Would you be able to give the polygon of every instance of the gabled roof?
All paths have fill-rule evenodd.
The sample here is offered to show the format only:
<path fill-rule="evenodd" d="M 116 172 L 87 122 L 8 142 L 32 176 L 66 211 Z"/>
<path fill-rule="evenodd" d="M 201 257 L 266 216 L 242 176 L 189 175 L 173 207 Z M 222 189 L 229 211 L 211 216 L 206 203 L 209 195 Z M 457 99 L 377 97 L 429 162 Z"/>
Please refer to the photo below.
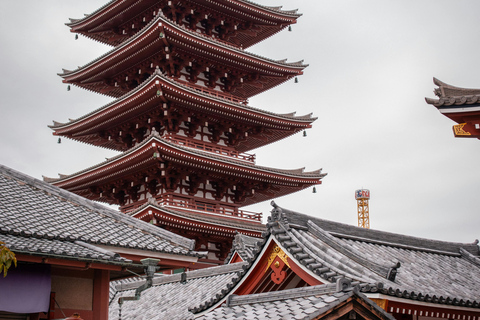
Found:
<path fill-rule="evenodd" d="M 200 282 L 194 292 L 195 301 L 188 306 L 191 313 L 200 319 L 250 319 L 256 316 L 268 319 L 281 318 L 322 319 L 322 314 L 326 314 L 351 298 L 360 303 L 376 317 L 384 319 L 393 318 L 366 297 L 389 300 L 388 312 L 421 315 L 414 307 L 431 312 L 432 316 L 438 312 L 447 314 L 456 319 L 478 314 L 480 306 L 479 287 L 480 255 L 477 242 L 469 244 L 446 242 L 424 239 L 357 227 L 315 218 L 282 208 L 273 203 L 274 208 L 267 224 L 268 230 L 239 270 L 217 288 L 217 277 Z M 272 241 L 280 247 L 280 252 L 286 253 L 280 258 L 292 267 L 298 266 L 311 276 L 316 277 L 321 284 L 285 290 L 252 294 L 239 290 L 242 285 L 259 277 L 253 271 L 259 265 L 261 274 L 268 274 L 267 259 L 271 264 L 274 257 L 266 249 L 271 247 Z M 151 299 L 158 296 L 162 298 L 164 293 L 152 292 L 141 306 L 131 307 L 128 312 L 147 310 L 153 314 L 163 307 Z M 178 283 L 168 288 L 181 298 L 179 305 L 184 308 L 183 296 L 193 288 Z M 197 292 L 203 293 L 211 287 L 215 288 L 201 300 L 197 300 Z M 392 310 L 391 305 L 398 305 L 399 301 L 403 303 L 403 310 Z M 118 308 L 111 304 L 111 317 L 116 315 Z M 131 285 L 130 295 L 141 284 Z M 178 313 L 178 306 L 172 302 L 171 308 Z M 210 270 L 222 271 L 223 266 Z M 170 282 L 164 277 L 158 281 Z M 186 320 L 190 314 L 183 314 Z"/>
<path fill-rule="evenodd" d="M 347 225 L 308 216 L 279 207 L 275 204 L 267 225 L 268 231 L 297 263 L 316 274 L 323 282 L 333 282 L 342 277 L 355 281 L 373 283 L 382 282 L 385 287 L 378 292 L 395 295 L 400 292 L 400 297 L 428 301 L 435 297 L 435 303 L 444 303 L 455 299 L 465 306 L 479 306 L 480 298 L 480 279 L 477 275 L 480 271 L 478 240 L 472 243 L 456 243 L 425 239 Z"/>
<path fill-rule="evenodd" d="M 252 83 L 246 81 L 232 91 L 234 95 L 245 99 L 274 87 L 297 75 L 301 75 L 304 68 L 308 66 L 301 61 L 288 63 L 283 60 L 278 61 L 259 56 L 218 41 L 214 39 L 189 30 L 170 21 L 160 14 L 143 29 L 135 35 L 105 54 L 91 62 L 73 71 L 65 70 L 59 75 L 64 78 L 64 82 L 80 86 L 86 89 L 102 93 L 114 97 L 120 97 L 125 92 L 111 84 L 107 85 L 104 81 L 109 78 L 113 78 L 127 69 L 131 69 L 134 63 L 139 63 L 156 55 L 162 54 L 166 58 L 174 53 L 165 52 L 165 46 L 173 44 L 178 52 L 185 52 L 197 59 L 214 60 L 216 65 L 222 65 L 236 68 L 248 74 L 256 74 L 260 77 Z M 161 32 L 162 37 L 158 38 Z"/>
<path fill-rule="evenodd" d="M 341 281 L 349 281 L 354 284 L 362 284 L 362 292 L 371 294 L 375 293 L 404 299 L 405 304 L 409 301 L 434 304 L 452 305 L 467 308 L 480 308 L 480 279 L 477 275 L 480 271 L 480 253 L 477 241 L 469 244 L 448 242 L 425 239 L 369 229 L 365 229 L 316 218 L 282 208 L 272 202 L 274 207 L 267 223 L 267 231 L 264 238 L 253 252 L 253 257 L 246 260 L 249 264 L 245 276 L 236 282 L 236 286 L 231 290 L 230 294 L 239 292 L 245 295 L 245 285 L 251 286 L 256 271 L 260 266 L 260 272 L 264 273 L 265 260 L 273 258 L 266 249 L 275 242 L 285 254 L 291 267 L 300 268 L 304 274 L 317 283 L 327 284 Z M 218 307 L 228 299 L 228 294 L 215 298 L 212 308 Z M 198 312 L 211 308 L 206 305 Z"/>
<path fill-rule="evenodd" d="M 143 251 L 147 254 L 153 252 L 184 256 L 198 257 L 204 254 L 193 251 L 194 241 L 150 225 L 142 221 L 125 215 L 64 190 L 28 176 L 0 164 L 0 241 L 4 241 L 10 249 L 16 253 L 88 260 L 106 263 L 122 263 L 131 262 L 113 251 L 117 248 L 125 248 Z"/>
<path fill-rule="evenodd" d="M 125 301 L 121 308 L 121 315 L 126 319 L 134 319 L 140 312 L 143 318 L 155 320 L 155 319 L 184 320 L 193 318 L 193 314 L 189 310 L 210 301 L 214 297 L 229 291 L 233 284 L 244 272 L 245 263 L 237 263 L 235 264 L 225 265 L 192 271 L 185 273 L 185 281 L 182 282 L 182 274 L 167 275 L 163 275 L 153 279 L 153 286 L 141 293 L 139 301 Z M 139 282 L 125 283 L 117 286 L 115 296 L 111 299 L 109 311 L 109 319 L 117 319 L 119 315 L 119 308 L 118 299 L 122 297 L 135 296 L 135 290 L 146 281 Z"/>

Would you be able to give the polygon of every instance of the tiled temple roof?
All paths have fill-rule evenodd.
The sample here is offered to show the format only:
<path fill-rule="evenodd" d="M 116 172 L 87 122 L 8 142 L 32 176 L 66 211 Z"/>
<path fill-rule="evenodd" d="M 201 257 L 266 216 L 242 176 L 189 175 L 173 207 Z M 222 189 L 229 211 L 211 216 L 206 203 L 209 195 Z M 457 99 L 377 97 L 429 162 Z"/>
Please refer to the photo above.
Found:
<path fill-rule="evenodd" d="M 110 251 L 103 249 L 97 246 L 108 246 L 112 248 L 125 248 L 187 256 L 202 256 L 203 254 L 193 251 L 194 241 L 180 236 L 125 215 L 64 190 L 28 176 L 7 167 L 0 165 L 0 241 L 4 241 L 11 250 L 19 253 L 100 261 L 106 263 L 131 262 Z"/>
<path fill-rule="evenodd" d="M 164 275 L 153 279 L 153 286 L 142 293 L 138 301 L 125 301 L 122 306 L 121 310 L 122 318 L 129 319 L 134 319 L 141 313 L 143 319 L 159 320 L 161 319 L 178 320 L 193 319 L 193 314 L 189 310 L 204 304 L 209 304 L 212 297 L 226 294 L 232 288 L 234 283 L 244 274 L 244 269 L 245 263 L 234 263 L 236 264 L 225 265 L 192 271 L 185 273 L 185 281 L 182 283 L 182 274 Z M 118 300 L 120 297 L 135 296 L 135 289 L 142 285 L 145 281 L 122 284 L 116 287 L 117 292 L 110 303 L 109 318 L 114 319 L 118 318 L 119 312 L 119 307 Z"/>
<path fill-rule="evenodd" d="M 395 318 L 383 310 L 360 292 L 359 287 L 348 287 L 342 290 L 338 288 L 336 284 L 323 285 L 256 294 L 246 295 L 241 296 L 231 295 L 226 303 L 219 307 L 197 318 L 199 320 L 234 319 L 273 319 L 302 319 L 306 320 L 315 319 L 345 302 L 352 297 L 362 300 L 382 318 L 392 320 Z"/>
<path fill-rule="evenodd" d="M 434 78 L 433 83 L 439 87 L 433 90 L 438 99 L 426 98 L 425 99 L 428 104 L 431 104 L 438 108 L 447 107 L 452 108 L 458 106 L 468 107 L 470 105 L 480 105 L 480 89 L 473 89 L 463 88 L 452 86 Z"/>
<path fill-rule="evenodd" d="M 480 279 L 478 275 L 480 270 L 478 241 L 469 244 L 438 241 L 361 228 L 315 218 L 278 207 L 274 204 L 274 208 L 267 224 L 268 230 L 299 263 L 312 271 L 325 281 L 333 282 L 344 277 L 353 281 L 372 283 L 383 282 L 384 288 L 376 291 L 386 294 L 435 303 L 448 303 L 445 301 L 458 301 L 458 305 L 474 307 L 479 307 L 480 297 Z M 392 274 L 392 270 L 396 276 L 388 279 Z"/>
<path fill-rule="evenodd" d="M 254 248 L 249 248 L 248 257 L 242 265 L 217 287 L 218 281 L 216 275 L 196 283 L 194 302 L 187 305 L 181 300 L 178 306 L 172 302 L 171 307 L 175 313 L 183 312 L 185 320 L 194 313 L 200 319 L 250 319 L 257 316 L 263 319 L 276 319 L 283 316 L 287 318 L 312 319 L 334 307 L 346 299 L 355 296 L 362 299 L 384 318 L 393 319 L 363 294 L 380 294 L 417 302 L 480 309 L 480 280 L 478 276 L 480 269 L 480 255 L 477 243 L 465 244 L 424 239 L 357 227 L 315 218 L 279 207 L 275 203 L 267 224 L 268 231 L 264 234 L 264 238 L 254 244 Z M 260 253 L 273 237 L 296 264 L 313 272 L 323 285 L 240 296 L 233 295 L 259 258 Z M 165 306 L 156 304 L 155 299 L 161 299 L 168 288 L 147 290 L 164 290 L 150 293 L 141 306 L 131 306 L 128 312 L 147 310 L 153 315 Z M 183 298 L 192 289 L 178 282 L 174 284 L 165 277 L 156 281 L 169 282 L 175 295 Z M 110 316 L 116 316 L 119 308 L 112 304 Z M 210 269 L 216 274 L 229 264 Z M 131 284 L 130 296 L 140 284 Z M 202 299 L 197 299 L 197 293 L 205 294 Z M 191 313 L 186 313 L 185 308 L 189 308 Z M 393 269 L 396 275 L 391 277 Z M 201 270 L 208 273 L 208 269 Z"/>

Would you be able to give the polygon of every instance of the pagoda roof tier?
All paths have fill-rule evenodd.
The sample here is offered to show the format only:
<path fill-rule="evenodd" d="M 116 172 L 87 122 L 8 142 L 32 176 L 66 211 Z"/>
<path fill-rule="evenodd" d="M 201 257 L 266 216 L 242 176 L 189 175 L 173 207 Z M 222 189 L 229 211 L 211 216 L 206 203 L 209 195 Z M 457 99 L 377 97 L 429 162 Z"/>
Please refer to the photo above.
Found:
<path fill-rule="evenodd" d="M 246 48 L 260 42 L 278 32 L 287 26 L 296 23 L 296 19 L 302 15 L 295 10 L 286 11 L 279 7 L 272 7 L 264 6 L 245 0 L 188 0 L 184 1 L 176 0 L 139 0 L 135 1 L 127 0 L 113 0 L 97 10 L 81 19 L 71 19 L 66 25 L 70 27 L 72 32 L 79 33 L 102 43 L 115 46 L 126 40 L 150 22 L 160 10 L 170 19 L 186 26 L 197 28 L 198 22 L 206 34 L 214 34 L 221 39 L 235 45 Z"/>
<path fill-rule="evenodd" d="M 154 224 L 161 225 L 167 225 L 171 227 L 189 230 L 196 232 L 208 233 L 222 237 L 234 238 L 238 232 L 253 237 L 261 237 L 262 232 L 267 230 L 260 220 L 247 218 L 241 219 L 224 215 L 206 214 L 205 212 L 181 209 L 173 207 L 163 203 L 158 204 L 152 197 L 143 205 L 128 214 L 131 216 L 147 222 L 154 221 Z"/>
<path fill-rule="evenodd" d="M 218 88 L 238 99 L 246 99 L 278 85 L 298 75 L 304 74 L 302 70 L 307 66 L 301 62 L 288 63 L 284 60 L 276 61 L 259 56 L 220 42 L 213 38 L 193 32 L 166 19 L 163 15 L 159 14 L 150 24 L 125 42 L 93 61 L 73 71 L 65 70 L 59 75 L 64 78 L 63 82 L 71 84 L 99 93 L 114 97 L 120 97 L 137 86 L 150 76 L 157 66 L 171 77 L 184 78 L 193 83 L 200 83 L 212 89 Z"/>
<path fill-rule="evenodd" d="M 434 78 L 434 84 L 438 86 L 434 91 L 435 95 L 437 95 L 439 99 L 425 98 L 427 103 L 433 105 L 445 116 L 458 123 L 458 125 L 454 125 L 453 129 L 455 137 L 463 137 L 480 138 L 480 89 L 471 89 L 452 86 Z"/>
<path fill-rule="evenodd" d="M 71 175 L 60 175 L 59 179 L 43 178 L 48 182 L 93 200 L 115 204 L 123 205 L 130 199 L 136 202 L 139 189 L 157 190 L 159 184 L 166 189 L 175 192 L 180 189 L 180 195 L 195 194 L 200 185 L 207 185 L 211 187 L 212 192 L 218 200 L 229 198 L 231 202 L 224 202 L 236 206 L 245 206 L 289 194 L 317 184 L 321 184 L 321 179 L 327 174 L 322 174 L 320 170 L 305 173 L 303 168 L 294 170 L 285 170 L 259 166 L 247 161 L 236 160 L 228 157 L 179 145 L 161 137 L 155 131 L 140 144 L 121 154 L 94 166 Z M 189 187 L 182 186 L 183 182 L 188 183 Z M 150 191 L 154 194 L 159 191 Z"/>
<path fill-rule="evenodd" d="M 177 121 L 183 122 L 193 130 L 186 133 L 194 136 L 196 132 L 195 126 L 207 123 L 217 123 L 226 132 L 231 130 L 233 122 L 236 131 L 240 130 L 241 139 L 239 143 L 234 146 L 236 151 L 245 152 L 282 139 L 302 130 L 311 127 L 311 123 L 316 120 L 311 114 L 303 116 L 295 116 L 295 113 L 287 114 L 277 114 L 248 106 L 243 103 L 233 101 L 227 96 L 213 95 L 213 91 L 202 91 L 188 83 L 183 84 L 171 78 L 165 76 L 157 69 L 154 74 L 132 91 L 104 106 L 75 120 L 65 123 L 54 122 L 50 128 L 54 130 L 55 135 L 64 136 L 79 141 L 111 149 L 122 151 L 128 150 L 128 145 L 119 138 L 119 132 L 124 131 L 124 136 L 130 131 L 130 136 L 137 136 L 137 132 L 147 128 L 151 130 L 154 126 L 159 131 L 163 128 L 168 129 L 168 117 L 164 113 L 164 109 L 175 109 Z M 196 125 L 192 125 L 192 114 L 194 114 Z"/>

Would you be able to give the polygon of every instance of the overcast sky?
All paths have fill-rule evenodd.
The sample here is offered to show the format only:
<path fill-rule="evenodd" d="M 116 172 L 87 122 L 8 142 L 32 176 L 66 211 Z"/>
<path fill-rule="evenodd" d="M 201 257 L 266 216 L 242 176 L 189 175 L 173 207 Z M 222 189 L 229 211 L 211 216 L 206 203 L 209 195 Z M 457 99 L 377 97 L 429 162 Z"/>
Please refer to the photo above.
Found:
<path fill-rule="evenodd" d="M 432 1 L 306 0 L 257 0 L 261 5 L 283 5 L 285 10 L 298 8 L 303 15 L 292 28 L 293 32 L 284 31 L 247 50 L 272 59 L 304 60 L 309 66 L 297 84 L 291 81 L 251 99 L 251 106 L 279 113 L 296 112 L 301 115 L 313 112 L 318 119 L 305 137 L 300 134 L 254 151 L 257 156 L 257 164 L 286 169 L 304 167 L 309 171 L 321 168 L 327 175 L 315 194 L 309 189 L 277 199 L 280 206 L 321 218 L 357 225 L 357 215 L 354 191 L 362 187 L 371 190 L 370 221 L 372 228 L 422 237 L 461 242 L 471 242 L 480 237 L 480 140 L 454 138 L 451 127 L 454 123 L 425 102 L 424 97 L 434 97 L 432 76 L 455 86 L 480 88 L 478 44 L 479 28 L 478 15 L 480 4 L 477 0 Z M 59 144 L 47 126 L 54 120 L 64 122 L 81 116 L 108 103 L 111 99 L 74 87 L 68 92 L 58 75 L 63 68 L 72 70 L 89 62 L 111 48 L 83 37 L 76 40 L 64 24 L 70 18 L 79 18 L 105 4 L 106 0 L 62 0 L 24 1 L 2 0 L 0 6 L 0 80 L 1 136 L 0 163 L 40 179 L 44 176 L 56 177 L 57 173 L 70 174 L 96 164 L 117 153 L 65 139 Z M 245 208 L 268 215 L 272 207 L 266 202 Z"/>

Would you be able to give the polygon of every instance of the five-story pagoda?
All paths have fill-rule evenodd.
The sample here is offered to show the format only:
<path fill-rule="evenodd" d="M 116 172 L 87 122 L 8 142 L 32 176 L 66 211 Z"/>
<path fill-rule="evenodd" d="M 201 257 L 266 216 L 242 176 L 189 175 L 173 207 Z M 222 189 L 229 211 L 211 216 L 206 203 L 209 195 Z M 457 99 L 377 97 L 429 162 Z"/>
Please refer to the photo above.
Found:
<path fill-rule="evenodd" d="M 276 61 L 249 53 L 244 49 L 288 27 L 300 16 L 296 12 L 258 5 L 245 0 L 113 0 L 85 18 L 68 22 L 71 31 L 113 46 L 112 50 L 95 60 L 73 71 L 63 70 L 63 82 L 116 98 L 110 103 L 78 119 L 52 125 L 54 134 L 98 146 L 121 151 L 119 155 L 97 165 L 71 175 L 62 175 L 57 179 L 45 178 L 53 184 L 93 200 L 119 205 L 121 211 L 195 240 L 199 249 L 209 250 L 211 262 L 218 263 L 225 260 L 236 232 L 258 237 L 263 230 L 261 214 L 242 211 L 240 207 L 275 198 L 321 183 L 322 171 L 284 170 L 255 165 L 255 156 L 247 152 L 309 128 L 314 120 L 311 115 L 277 114 L 248 106 L 247 99 L 299 75 L 306 66 L 301 62 Z"/>

